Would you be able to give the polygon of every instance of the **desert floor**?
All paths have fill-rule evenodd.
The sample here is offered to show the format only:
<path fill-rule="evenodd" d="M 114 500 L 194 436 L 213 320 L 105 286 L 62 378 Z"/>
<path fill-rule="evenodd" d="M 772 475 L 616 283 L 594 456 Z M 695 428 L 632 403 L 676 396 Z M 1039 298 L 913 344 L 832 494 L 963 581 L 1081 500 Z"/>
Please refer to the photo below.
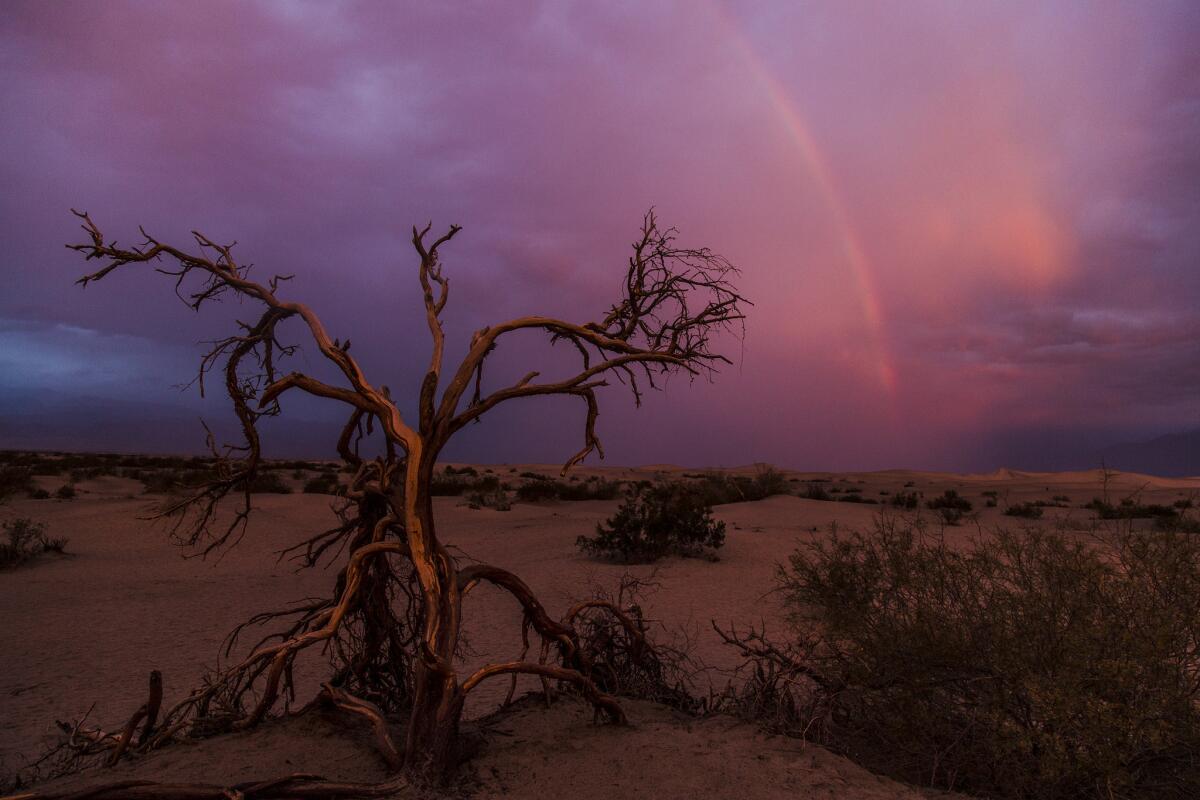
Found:
<path fill-rule="evenodd" d="M 296 572 L 274 554 L 333 519 L 328 495 L 255 495 L 256 515 L 246 539 L 219 558 L 187 559 L 158 526 L 140 519 L 152 500 L 133 479 L 102 477 L 79 484 L 75 501 L 16 499 L 0 507 L 0 520 L 26 516 L 47 523 L 49 535 L 69 537 L 68 554 L 0 573 L 0 774 L 17 770 L 52 740 L 55 720 L 76 720 L 83 715 L 105 727 L 117 727 L 143 702 L 148 671 L 163 671 L 167 703 L 198 683 L 206 667 L 216 666 L 222 639 L 248 616 L 329 591 L 333 570 Z M 491 716 L 509 687 L 498 680 L 487 694 L 481 689 L 467 715 L 487 721 L 485 743 L 471 770 L 475 796 L 645 796 L 793 796 L 802 789 L 817 797 L 906 797 L 915 791 L 875 776 L 811 744 L 762 734 L 729 718 L 689 719 L 647 703 L 630 704 L 631 728 L 594 726 L 590 711 L 569 700 L 550 710 L 525 702 L 503 716 Z M 828 526 L 867 527 L 884 506 L 780 497 L 715 507 L 714 515 L 728 524 L 728 540 L 717 561 L 672 558 L 653 566 L 623 566 L 583 556 L 574 541 L 616 510 L 618 500 L 515 505 L 508 512 L 469 509 L 459 497 L 436 498 L 439 534 L 464 557 L 503 566 L 525 578 L 553 614 L 597 587 L 612 587 L 627 571 L 658 586 L 643 604 L 661 636 L 690 635 L 698 659 L 714 668 L 705 679 L 721 687 L 736 659 L 711 630 L 710 621 L 784 629 L 783 615 L 772 590 L 776 566 L 802 543 L 827 534 Z M 229 782 L 299 770 L 355 780 L 377 779 L 383 770 L 367 744 L 331 732 L 337 721 L 308 717 L 269 724 L 260 731 L 177 748 L 117 768 L 104 776 Z M 952 488 L 975 504 L 978 518 L 946 533 L 965 542 L 997 526 L 1030 524 L 1000 514 L 1006 505 L 1067 495 L 1070 508 L 1047 508 L 1041 526 L 1065 515 L 1085 523 L 1092 514 L 1079 506 L 1102 493 L 1100 472 L 1043 474 L 1003 471 L 983 476 L 892 471 L 854 474 L 787 473 L 796 488 L 815 477 L 879 500 L 906 487 L 932 497 Z M 511 658 L 520 651 L 519 609 L 508 597 L 485 585 L 470 593 L 464 612 L 472 662 Z M 1200 479 L 1166 479 L 1119 473 L 1107 486 L 1113 499 L 1138 493 L 1142 502 L 1167 504 L 1200 491 Z M 583 469 L 613 479 L 668 477 L 683 470 L 667 467 Z M 556 472 L 551 466 L 492 465 L 502 479 L 512 471 Z M 300 683 L 314 689 L 323 664 L 314 654 Z M 985 490 L 998 493 L 997 508 L 985 508 Z M 55 490 L 63 479 L 39 477 L 44 488 Z"/>

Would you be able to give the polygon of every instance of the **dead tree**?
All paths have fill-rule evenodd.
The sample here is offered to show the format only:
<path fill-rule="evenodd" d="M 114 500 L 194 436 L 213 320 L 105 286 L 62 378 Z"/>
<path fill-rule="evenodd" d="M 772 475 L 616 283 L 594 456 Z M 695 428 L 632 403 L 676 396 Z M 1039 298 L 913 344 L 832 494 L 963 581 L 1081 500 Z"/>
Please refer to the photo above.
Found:
<path fill-rule="evenodd" d="M 344 405 L 348 416 L 336 448 L 353 471 L 339 525 L 299 543 L 293 549 L 307 566 L 341 555 L 345 559 L 330 597 L 301 607 L 259 615 L 251 622 L 291 619 L 284 629 L 260 642 L 249 655 L 164 712 L 138 746 L 148 749 L 189 728 L 246 729 L 293 696 L 292 665 L 299 654 L 316 645 L 334 654 L 335 670 L 323 693 L 328 702 L 372 721 L 383 753 L 395 767 L 425 778 L 445 776 L 454 764 L 454 747 L 465 697 L 480 684 L 495 677 L 527 674 L 571 685 L 612 721 L 624 715 L 576 628 L 578 609 L 554 620 L 520 577 L 493 565 L 459 565 L 436 533 L 430 489 L 438 456 L 456 432 L 501 404 L 531 396 L 562 395 L 578 398 L 586 407 L 582 447 L 565 462 L 563 472 L 595 452 L 604 456 L 596 433 L 598 389 L 617 377 L 640 403 L 642 389 L 670 373 L 705 375 L 727 360 L 714 349 L 714 337 L 742 320 L 745 301 L 730 282 L 737 268 L 708 249 L 683 249 L 675 243 L 675 230 L 660 228 L 652 211 L 645 216 L 626 268 L 619 299 L 594 321 L 577 323 L 541 316 L 524 316 L 475 331 L 463 361 L 449 371 L 444 368 L 445 336 L 442 319 L 450 291 L 440 252 L 461 230 L 457 225 L 432 238 L 429 225 L 412 231 L 425 316 L 432 344 L 428 367 L 419 385 L 417 419 L 407 421 L 385 386 L 373 384 L 350 353 L 350 341 L 333 338 L 310 306 L 284 298 L 280 288 L 290 275 L 257 282 L 226 247 L 194 231 L 195 249 L 183 250 L 142 233 L 145 241 L 129 249 L 108 241 L 86 213 L 77 212 L 89 241 L 68 247 L 103 265 L 77 282 L 85 286 L 127 266 L 148 265 L 175 278 L 177 293 L 192 310 L 231 294 L 256 304 L 260 316 L 214 346 L 201 360 L 200 382 L 219 367 L 245 441 L 218 451 L 216 478 L 164 510 L 179 538 L 206 553 L 235 543 L 246 533 L 252 481 L 262 462 L 258 420 L 280 413 L 281 397 L 298 391 Z M 465 676 L 456 669 L 465 594 L 482 581 L 511 593 L 523 610 L 526 628 L 541 638 L 543 658 L 490 664 Z M 579 370 L 563 380 L 541 380 L 537 370 L 503 388 L 485 389 L 484 368 L 499 345 L 518 331 L 539 331 L 574 348 Z M 339 377 L 336 383 L 279 367 L 296 347 L 279 341 L 279 324 L 297 319 Z M 649 651 L 640 622 L 617 603 L 588 605 L 589 612 L 603 614 Z M 382 433 L 382 456 L 364 458 L 358 446 L 365 429 Z M 407 713 L 404 745 L 392 743 L 383 716 Z M 133 728 L 121 739 L 128 747 Z"/>

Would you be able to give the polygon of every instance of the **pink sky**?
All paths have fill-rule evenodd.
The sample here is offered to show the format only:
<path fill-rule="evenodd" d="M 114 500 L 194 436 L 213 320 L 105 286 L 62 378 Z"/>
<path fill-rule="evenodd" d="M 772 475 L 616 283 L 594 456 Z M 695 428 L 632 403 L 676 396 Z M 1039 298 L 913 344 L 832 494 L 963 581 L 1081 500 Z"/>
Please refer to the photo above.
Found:
<path fill-rule="evenodd" d="M 742 289 L 754 302 L 744 339 L 725 343 L 735 363 L 710 384 L 675 381 L 638 411 L 618 388 L 603 395 L 600 433 L 613 463 L 735 464 L 759 461 L 814 468 L 1064 466 L 1111 442 L 1200 426 L 1200 6 L 1193 3 L 566 3 L 398 7 L 395 3 L 7 3 L 1 18 L 0 276 L 0 446 L 186 448 L 201 444 L 196 417 L 223 418 L 224 408 L 171 388 L 191 377 L 200 341 L 226 333 L 238 307 L 194 315 L 174 301 L 168 281 L 117 276 L 84 292 L 71 285 L 84 266 L 61 246 L 77 237 L 69 207 L 87 208 L 111 237 L 132 242 L 141 223 L 162 239 L 183 239 L 191 227 L 230 241 L 265 272 L 297 273 L 289 291 L 317 307 L 336 336 L 350 336 L 376 380 L 413 396 L 427 348 L 407 231 L 414 221 L 465 227 L 443 257 L 454 284 L 448 321 L 460 350 L 477 326 L 531 311 L 588 320 L 611 303 L 637 222 L 652 204 L 686 244 L 709 245 L 743 267 Z M 557 460 L 579 446 L 579 407 L 567 401 L 512 409 L 471 431 L 450 454 L 478 461 Z M 279 429 L 280 449 L 323 455 L 326 411 L 295 405 L 295 417 L 323 424 Z M 513 373 L 556 362 L 543 348 L 502 356 Z"/>

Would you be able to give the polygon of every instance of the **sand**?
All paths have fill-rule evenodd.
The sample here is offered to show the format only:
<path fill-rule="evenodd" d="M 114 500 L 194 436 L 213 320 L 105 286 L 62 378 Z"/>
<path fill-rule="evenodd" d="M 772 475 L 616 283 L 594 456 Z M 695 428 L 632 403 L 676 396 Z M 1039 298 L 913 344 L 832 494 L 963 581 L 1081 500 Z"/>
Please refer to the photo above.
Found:
<path fill-rule="evenodd" d="M 51 535 L 69 537 L 69 556 L 48 558 L 0 575 L 0 771 L 15 770 L 52 740 L 54 719 L 74 720 L 91 710 L 90 720 L 115 728 L 144 700 L 146 677 L 150 669 L 162 670 L 168 703 L 198 682 L 205 668 L 216 665 L 222 639 L 234 625 L 256 612 L 328 592 L 333 572 L 302 571 L 276 561 L 275 552 L 332 518 L 328 497 L 317 495 L 255 495 L 256 515 L 246 540 L 219 559 L 186 559 L 157 526 L 139 519 L 149 500 L 135 481 L 106 477 L 79 484 L 76 500 L 15 500 L 0 508 L 0 520 L 25 516 L 44 521 Z M 494 725 L 491 717 L 508 686 L 500 681 L 473 696 L 467 717 L 488 720 L 492 731 L 473 767 L 477 796 L 555 797 L 568 789 L 578 797 L 728 795 L 769 798 L 804 790 L 820 797 L 907 797 L 911 793 L 811 744 L 761 735 L 751 727 L 725 718 L 689 720 L 651 704 L 632 703 L 628 730 L 592 726 L 590 711 L 570 701 L 550 710 L 523 706 Z M 772 590 L 776 566 L 800 544 L 826 534 L 829 524 L 867 527 L 881 507 L 776 496 L 762 501 L 718 506 L 714 514 L 728 524 L 728 538 L 718 561 L 672 558 L 653 566 L 619 566 L 581 556 L 573 542 L 615 511 L 616 500 L 514 506 L 511 511 L 470 510 L 459 497 L 435 499 L 440 535 L 464 556 L 509 568 L 525 579 L 554 614 L 595 586 L 614 586 L 625 571 L 652 581 L 658 588 L 644 605 L 662 637 L 687 629 L 700 660 L 717 668 L 730 668 L 736 659 L 709 628 L 710 621 L 783 629 L 783 615 Z M 233 780 L 300 769 L 364 781 L 383 774 L 371 748 L 325 730 L 337 721 L 305 718 L 275 723 L 249 738 L 222 737 L 196 746 L 173 748 L 113 771 L 177 779 Z M 927 498 L 953 487 L 980 509 L 977 522 L 947 530 L 964 542 L 991 526 L 1028 524 L 1000 515 L 1007 504 L 1068 495 L 1072 508 L 1049 508 L 1041 525 L 1063 516 L 1083 522 L 1091 514 L 1078 507 L 1103 491 L 1100 473 L 1024 473 L 1008 470 L 981 476 L 899 471 L 848 474 L 788 473 L 798 486 L 814 478 L 885 501 L 881 492 L 921 490 Z M 514 601 L 483 585 L 469 595 L 464 610 L 471 664 L 513 657 L 519 650 L 519 614 Z M 1137 492 L 1142 503 L 1168 503 L 1200 492 L 1200 479 L 1165 479 L 1121 473 L 1108 483 L 1113 500 Z M 663 466 L 633 470 L 584 470 L 610 478 L 654 477 L 682 471 Z M 298 672 L 302 687 L 313 688 L 325 671 L 316 655 Z M 555 474 L 553 466 L 493 466 L 503 478 L 512 469 Z M 998 507 L 984 508 L 984 491 L 997 492 Z M 708 676 L 718 686 L 727 676 L 716 670 Z M 39 478 L 49 490 L 62 480 Z"/>

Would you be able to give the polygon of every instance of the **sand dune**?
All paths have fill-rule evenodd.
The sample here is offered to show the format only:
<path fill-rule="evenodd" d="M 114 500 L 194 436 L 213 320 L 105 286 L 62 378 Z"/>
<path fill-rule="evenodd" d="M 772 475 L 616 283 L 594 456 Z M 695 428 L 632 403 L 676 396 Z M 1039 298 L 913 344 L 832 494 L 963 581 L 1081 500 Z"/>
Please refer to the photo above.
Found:
<path fill-rule="evenodd" d="M 52 535 L 70 537 L 69 555 L 0 574 L 0 639 L 6 643 L 0 676 L 0 752 L 5 770 L 14 770 L 49 742 L 54 719 L 75 719 L 91 710 L 91 720 L 113 727 L 142 702 L 147 671 L 162 670 L 169 701 L 198 682 L 205 667 L 216 665 L 223 636 L 252 613 L 328 592 L 330 571 L 297 572 L 274 556 L 279 549 L 333 517 L 324 495 L 256 495 L 257 516 L 245 541 L 219 559 L 188 559 L 152 524 L 138 519 L 148 503 L 137 481 L 107 477 L 79 484 L 80 497 L 74 501 L 17 500 L 0 507 L 2 519 L 26 516 L 45 521 Z M 670 559 L 653 566 L 628 567 L 584 558 L 573 543 L 616 509 L 616 500 L 516 505 L 508 512 L 469 509 L 459 498 L 435 498 L 441 535 L 465 558 L 503 565 L 525 578 L 554 614 L 595 586 L 612 586 L 628 571 L 658 586 L 644 605 L 660 637 L 686 629 L 694 638 L 697 657 L 715 668 L 708 678 L 719 686 L 736 659 L 708 628 L 710 620 L 782 628 L 783 615 L 771 591 L 775 566 L 802 543 L 823 535 L 831 522 L 856 528 L 868 525 L 883 506 L 775 496 L 762 501 L 718 506 L 714 514 L 728 524 L 728 539 L 718 561 Z M 730 787 L 746 785 L 744 796 L 775 797 L 778 787 L 856 797 L 904 797 L 907 790 L 868 775 L 842 759 L 797 742 L 769 739 L 729 720 L 678 720 L 664 710 L 635 703 L 632 732 L 595 729 L 582 719 L 591 713 L 566 705 L 547 715 L 527 709 L 496 725 L 511 728 L 511 737 L 496 733 L 476 766 L 484 797 L 524 786 L 514 797 L 556 794 L 574 774 L 576 788 L 614 781 L 626 790 L 660 777 L 679 792 L 654 789 L 655 797 L 703 794 L 687 764 L 700 761 Z M 1091 513 L 1079 507 L 1104 490 L 1098 471 L 1050 474 L 1003 471 L 986 475 L 955 475 L 892 470 L 873 473 L 787 473 L 795 487 L 815 478 L 881 502 L 897 491 L 922 491 L 927 497 L 953 487 L 979 508 L 978 525 L 948 529 L 951 536 L 971 537 L 989 526 L 1015 522 L 984 504 L 984 490 L 1012 502 L 1070 495 L 1069 508 L 1049 508 L 1042 525 L 1064 516 L 1085 520 Z M 511 657 L 519 650 L 519 612 L 512 600 L 483 585 L 468 597 L 464 610 L 472 663 Z M 213 742 L 196 751 L 175 750 L 125 769 L 194 776 L 219 762 L 231 777 L 238 770 L 221 755 L 232 742 Z M 1143 502 L 1168 503 L 1200 492 L 1200 479 L 1165 479 L 1122 473 L 1108 481 L 1111 496 L 1137 492 Z M 305 722 L 255 741 L 269 753 L 244 759 L 248 765 L 284 766 L 317 757 L 305 740 L 317 722 Z M 338 744 L 318 759 L 331 776 L 364 777 L 371 759 Z M 498 685 L 472 696 L 468 717 L 481 720 L 495 711 L 507 687 Z M 604 468 L 586 468 L 581 474 L 633 480 L 656 472 L 681 473 L 681 468 Z M 313 692 L 325 666 L 311 657 L 297 675 L 303 687 Z M 544 464 L 492 469 L 552 473 Z M 753 783 L 762 761 L 775 784 Z M 853 786 L 853 794 L 836 794 L 841 785 Z M 50 489 L 62 479 L 39 478 Z"/>

